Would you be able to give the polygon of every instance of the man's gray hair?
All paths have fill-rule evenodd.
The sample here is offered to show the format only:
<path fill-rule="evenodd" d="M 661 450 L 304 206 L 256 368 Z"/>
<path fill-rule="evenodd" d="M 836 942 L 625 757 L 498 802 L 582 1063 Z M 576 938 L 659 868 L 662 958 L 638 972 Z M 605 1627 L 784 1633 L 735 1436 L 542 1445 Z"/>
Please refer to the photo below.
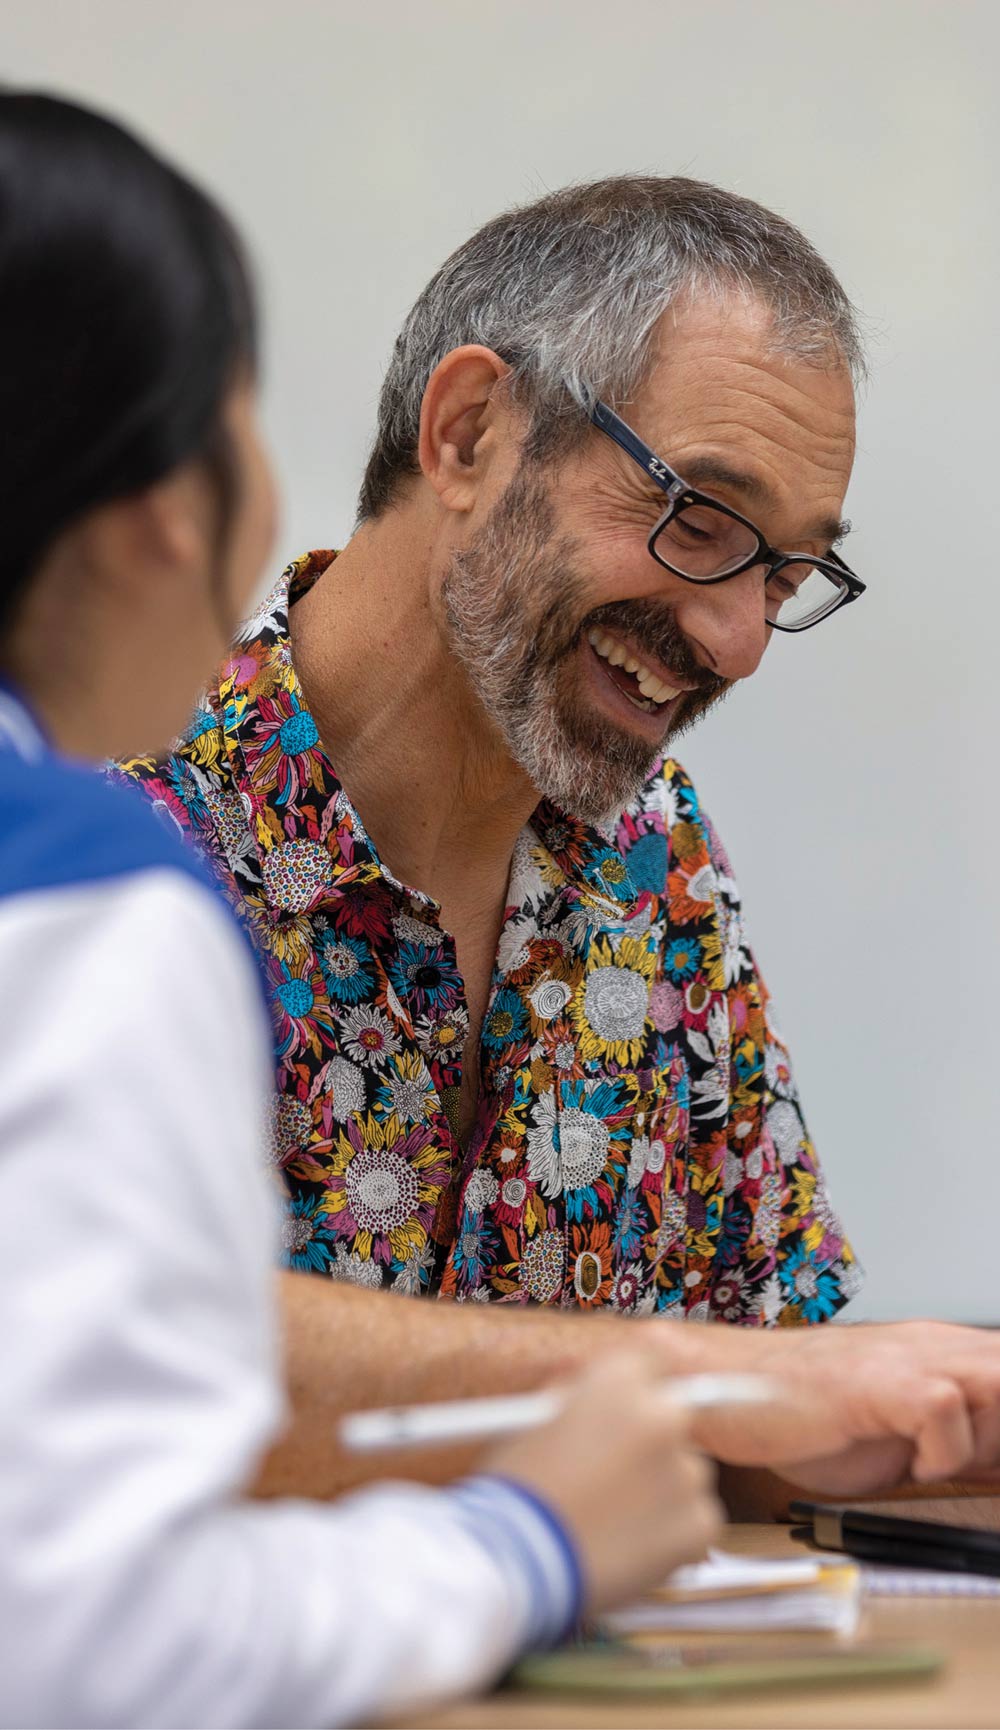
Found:
<path fill-rule="evenodd" d="M 632 398 L 651 365 L 654 330 L 665 309 L 692 294 L 722 297 L 736 293 L 759 299 L 772 312 L 771 339 L 776 352 L 819 365 L 845 363 L 856 378 L 864 371 L 857 314 L 833 272 L 795 226 L 749 199 L 691 179 L 623 176 L 564 189 L 494 218 L 451 255 L 423 291 L 402 327 L 382 386 L 377 431 L 359 499 L 359 521 L 375 518 L 392 502 L 404 477 L 416 472 L 421 403 L 428 379 L 443 356 L 465 343 L 485 344 L 510 364 L 513 396 L 531 415 L 525 453 L 540 459 L 580 440 L 587 427 L 586 411 L 597 397 L 620 407 Z"/>

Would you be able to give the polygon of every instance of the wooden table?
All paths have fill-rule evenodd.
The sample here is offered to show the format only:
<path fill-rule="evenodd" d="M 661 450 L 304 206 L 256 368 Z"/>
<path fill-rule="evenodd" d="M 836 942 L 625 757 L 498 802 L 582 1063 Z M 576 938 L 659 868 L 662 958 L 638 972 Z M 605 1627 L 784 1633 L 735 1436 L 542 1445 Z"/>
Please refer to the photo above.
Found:
<path fill-rule="evenodd" d="M 865 1636 L 932 1647 L 946 1654 L 948 1664 L 938 1677 L 919 1683 L 844 1684 L 828 1688 L 774 1690 L 739 1699 L 722 1695 L 710 1699 L 672 1704 L 630 1696 L 619 1704 L 612 1698 L 504 1691 L 419 1718 L 394 1721 L 426 1730 L 539 1730 L 548 1726 L 587 1730 L 591 1727 L 662 1726 L 670 1730 L 720 1730 L 736 1726 L 746 1730 L 823 1730 L 880 1730 L 885 1727 L 933 1727 L 937 1730 L 977 1730 L 1000 1726 L 1000 1599 L 942 1600 L 914 1599 L 870 1599 L 862 1631 Z M 735 1525 L 726 1529 L 724 1548 L 774 1557 L 805 1554 L 782 1527 L 771 1525 Z"/>

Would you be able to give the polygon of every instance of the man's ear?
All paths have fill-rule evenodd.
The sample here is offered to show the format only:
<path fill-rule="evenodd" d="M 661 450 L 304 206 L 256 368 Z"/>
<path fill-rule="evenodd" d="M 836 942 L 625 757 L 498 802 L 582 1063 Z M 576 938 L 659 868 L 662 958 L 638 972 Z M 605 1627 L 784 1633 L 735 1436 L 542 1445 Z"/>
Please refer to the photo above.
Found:
<path fill-rule="evenodd" d="M 509 374 L 510 368 L 495 352 L 481 345 L 465 345 L 449 352 L 431 373 L 422 400 L 418 453 L 421 470 L 446 509 L 462 512 L 472 509 L 490 462 L 497 452 L 498 421 L 507 414 L 497 387 Z"/>

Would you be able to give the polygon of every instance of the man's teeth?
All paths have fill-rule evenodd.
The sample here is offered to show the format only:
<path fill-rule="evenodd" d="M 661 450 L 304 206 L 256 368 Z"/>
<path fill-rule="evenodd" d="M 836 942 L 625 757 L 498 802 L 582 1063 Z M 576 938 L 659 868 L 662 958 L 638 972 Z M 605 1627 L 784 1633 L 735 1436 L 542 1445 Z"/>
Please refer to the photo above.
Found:
<path fill-rule="evenodd" d="M 595 652 L 614 666 L 622 666 L 625 671 L 634 675 L 640 692 L 650 702 L 661 704 L 677 696 L 680 690 L 662 681 L 657 674 L 633 657 L 619 641 L 597 628 L 592 628 L 586 635 Z"/>

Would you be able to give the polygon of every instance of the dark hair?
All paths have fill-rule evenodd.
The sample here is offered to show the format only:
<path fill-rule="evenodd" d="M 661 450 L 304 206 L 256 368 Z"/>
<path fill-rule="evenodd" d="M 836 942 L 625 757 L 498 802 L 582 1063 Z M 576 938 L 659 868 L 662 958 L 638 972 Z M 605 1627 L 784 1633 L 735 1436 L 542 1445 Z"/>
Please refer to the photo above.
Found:
<path fill-rule="evenodd" d="M 226 395 L 243 370 L 252 374 L 256 363 L 255 313 L 250 279 L 238 238 L 226 217 L 204 193 L 116 122 L 73 103 L 45 95 L 0 90 L 0 424 L 4 432 L 0 471 L 0 624 L 9 617 L 43 554 L 59 533 L 88 510 L 150 486 L 189 459 L 209 461 L 228 509 L 233 480 L 220 418 Z"/>

